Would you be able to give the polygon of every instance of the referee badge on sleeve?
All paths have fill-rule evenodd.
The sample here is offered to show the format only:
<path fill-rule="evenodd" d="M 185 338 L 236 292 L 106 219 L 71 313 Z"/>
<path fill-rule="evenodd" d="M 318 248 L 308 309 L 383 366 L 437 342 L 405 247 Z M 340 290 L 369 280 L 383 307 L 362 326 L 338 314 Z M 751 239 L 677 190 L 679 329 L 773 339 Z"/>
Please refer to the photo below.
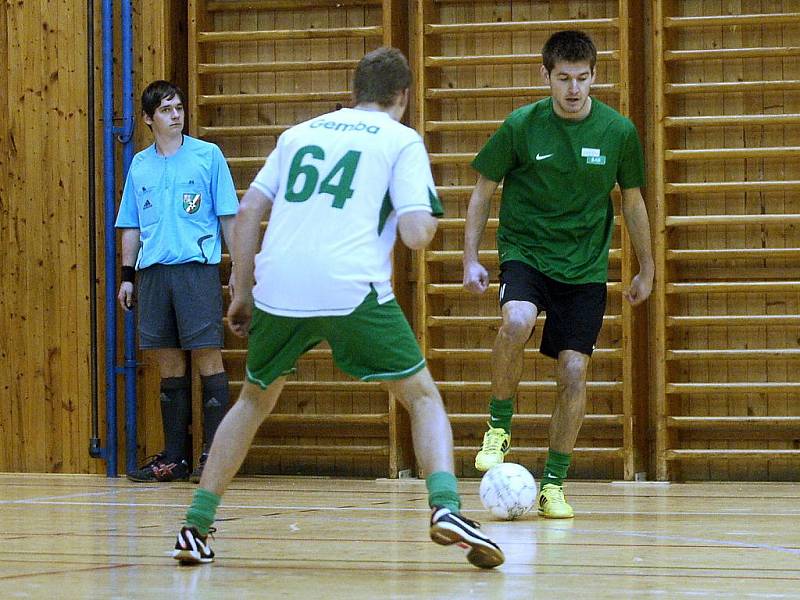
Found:
<path fill-rule="evenodd" d="M 188 214 L 193 214 L 197 212 L 201 204 L 201 194 L 197 193 L 184 193 L 182 203 L 184 211 Z"/>

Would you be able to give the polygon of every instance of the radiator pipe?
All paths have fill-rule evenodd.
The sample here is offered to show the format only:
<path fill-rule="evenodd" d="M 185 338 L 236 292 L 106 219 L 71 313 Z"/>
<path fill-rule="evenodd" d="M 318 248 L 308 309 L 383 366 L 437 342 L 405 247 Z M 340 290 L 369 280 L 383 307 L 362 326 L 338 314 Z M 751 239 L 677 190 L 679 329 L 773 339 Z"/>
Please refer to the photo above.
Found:
<path fill-rule="evenodd" d="M 116 211 L 115 186 L 114 108 L 113 59 L 113 7 L 112 0 L 102 0 L 103 118 L 103 171 L 104 207 L 105 320 L 106 328 L 105 334 L 106 416 L 106 444 L 101 453 L 106 462 L 106 476 L 111 477 L 118 477 L 117 466 L 118 443 L 117 434 L 117 416 L 116 347 L 117 343 L 116 280 L 116 238 L 114 226 L 114 216 Z"/>
<path fill-rule="evenodd" d="M 96 192 L 95 155 L 96 149 L 95 124 L 94 29 L 94 2 L 90 0 L 87 4 L 87 69 L 88 91 L 87 115 L 88 153 L 87 185 L 88 189 L 88 225 L 89 259 L 90 340 L 90 375 L 91 397 L 91 436 L 89 442 L 89 455 L 93 458 L 103 458 L 99 434 L 98 354 L 97 317 L 97 276 L 96 211 Z"/>
<path fill-rule="evenodd" d="M 125 181 L 134 155 L 134 142 L 133 137 L 134 127 L 133 74 L 133 37 L 131 0 L 122 0 L 121 5 L 122 47 L 122 90 L 123 122 L 119 140 L 123 145 L 123 159 L 122 180 Z M 137 449 L 137 372 L 134 311 L 129 311 L 125 313 L 124 328 L 124 358 L 125 398 L 126 456 L 126 472 L 136 469 Z"/>

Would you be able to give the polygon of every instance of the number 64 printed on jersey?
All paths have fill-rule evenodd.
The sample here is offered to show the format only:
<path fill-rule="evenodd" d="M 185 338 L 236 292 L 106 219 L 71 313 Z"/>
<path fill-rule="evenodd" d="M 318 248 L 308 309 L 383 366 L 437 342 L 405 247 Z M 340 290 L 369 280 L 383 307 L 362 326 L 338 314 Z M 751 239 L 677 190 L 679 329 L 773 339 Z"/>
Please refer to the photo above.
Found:
<path fill-rule="evenodd" d="M 311 163 L 302 164 L 307 155 L 319 161 L 325 160 L 325 151 L 317 145 L 308 145 L 299 149 L 292 159 L 289 172 L 285 197 L 288 202 L 303 202 L 309 199 L 315 192 L 333 195 L 332 207 L 342 209 L 345 203 L 355 192 L 351 187 L 360 158 L 362 152 L 350 150 L 335 164 L 331 170 L 317 186 L 320 175 L 319 170 Z M 304 177 L 302 186 L 299 190 L 295 191 L 298 178 L 302 173 Z M 338 175 L 338 182 L 333 182 Z"/>

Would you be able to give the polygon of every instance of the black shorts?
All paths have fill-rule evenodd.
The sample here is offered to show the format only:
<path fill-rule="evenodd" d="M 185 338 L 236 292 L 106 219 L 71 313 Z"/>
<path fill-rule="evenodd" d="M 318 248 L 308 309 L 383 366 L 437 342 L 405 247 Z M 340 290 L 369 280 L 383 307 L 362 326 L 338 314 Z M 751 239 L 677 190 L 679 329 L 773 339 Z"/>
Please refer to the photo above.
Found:
<path fill-rule="evenodd" d="M 540 312 L 545 312 L 546 316 L 540 348 L 542 354 L 557 359 L 561 350 L 572 350 L 591 356 L 601 327 L 606 305 L 607 291 L 607 283 L 569 284 L 557 281 L 543 274 L 527 264 L 520 261 L 507 261 L 500 266 L 500 307 L 510 300 L 532 302 Z"/>
<path fill-rule="evenodd" d="M 178 348 L 189 350 L 207 348 L 221 348 L 223 344 L 223 330 L 222 319 L 223 313 L 222 291 L 218 266 L 194 262 L 174 265 L 153 265 L 138 272 L 136 286 L 139 339 L 141 349 Z"/>

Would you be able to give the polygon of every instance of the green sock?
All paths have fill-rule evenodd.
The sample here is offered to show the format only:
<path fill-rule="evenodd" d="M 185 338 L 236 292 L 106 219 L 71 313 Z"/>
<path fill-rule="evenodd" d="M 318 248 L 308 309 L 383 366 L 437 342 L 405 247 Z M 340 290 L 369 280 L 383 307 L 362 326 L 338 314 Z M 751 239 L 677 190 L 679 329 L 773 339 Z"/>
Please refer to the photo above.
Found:
<path fill-rule="evenodd" d="M 542 485 L 549 484 L 553 484 L 559 486 L 563 486 L 563 481 L 566 477 L 571 460 L 571 455 L 562 453 L 549 449 L 547 459 L 541 481 Z"/>
<path fill-rule="evenodd" d="M 192 505 L 187 511 L 186 518 L 186 525 L 196 527 L 199 533 L 204 536 L 207 535 L 210 527 L 214 521 L 216 510 L 220 503 L 221 497 L 209 491 L 202 488 L 195 489 Z"/>
<path fill-rule="evenodd" d="M 426 479 L 426 485 L 428 492 L 428 496 L 429 506 L 440 506 L 448 508 L 451 512 L 458 513 L 460 509 L 461 503 L 459 495 L 457 491 L 457 478 L 451 473 L 443 471 L 439 471 L 431 474 Z"/>
<path fill-rule="evenodd" d="M 509 435 L 511 431 L 511 421 L 513 413 L 513 397 L 505 399 L 499 399 L 492 397 L 489 404 L 490 418 L 490 426 L 493 428 L 503 428 Z"/>

